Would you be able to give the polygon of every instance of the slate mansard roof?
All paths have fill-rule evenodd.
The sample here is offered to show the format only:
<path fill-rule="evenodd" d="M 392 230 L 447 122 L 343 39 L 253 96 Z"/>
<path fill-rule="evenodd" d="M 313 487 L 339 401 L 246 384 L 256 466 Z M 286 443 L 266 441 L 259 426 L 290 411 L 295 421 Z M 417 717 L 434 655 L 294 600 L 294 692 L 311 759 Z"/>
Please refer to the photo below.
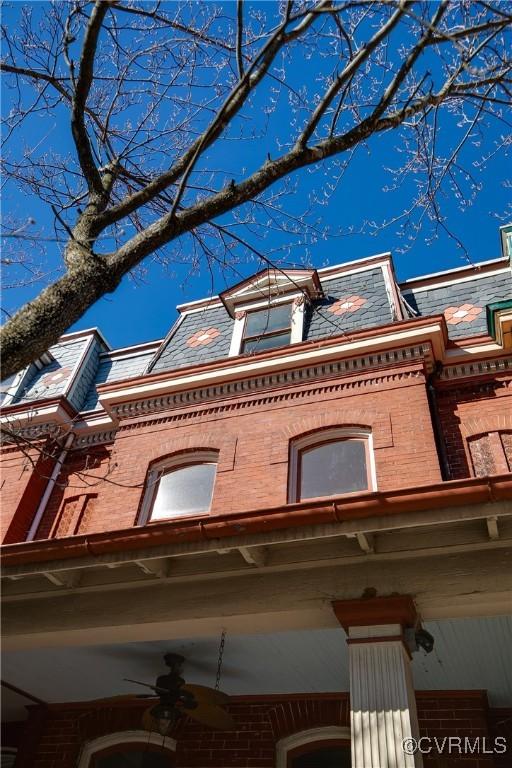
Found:
<path fill-rule="evenodd" d="M 383 326 L 405 318 L 444 315 L 450 340 L 459 340 L 488 334 L 488 306 L 512 299 L 512 277 L 509 260 L 504 257 L 495 261 L 397 283 L 390 254 L 319 270 L 298 270 L 293 272 L 293 278 L 304 273 L 311 288 L 304 312 L 303 341 L 313 341 L 346 333 Z M 204 364 L 230 356 L 235 321 L 232 297 L 228 303 L 222 295 L 178 307 L 179 317 L 164 340 L 113 351 L 97 330 L 68 334 L 49 350 L 48 356 L 32 365 L 4 386 L 4 404 L 12 405 L 64 396 L 77 412 L 89 412 L 100 409 L 97 388 L 101 384 Z M 246 291 L 264 272 L 239 284 Z M 237 286 L 224 294 L 236 295 Z M 284 279 L 292 280 L 289 273 Z"/>

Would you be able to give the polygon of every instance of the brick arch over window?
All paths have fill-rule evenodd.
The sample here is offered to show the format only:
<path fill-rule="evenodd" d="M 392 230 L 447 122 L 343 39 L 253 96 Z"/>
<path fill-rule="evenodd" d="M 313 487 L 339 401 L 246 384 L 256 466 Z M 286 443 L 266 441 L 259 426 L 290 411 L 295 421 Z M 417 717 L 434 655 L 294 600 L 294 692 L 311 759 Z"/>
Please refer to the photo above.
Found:
<path fill-rule="evenodd" d="M 467 439 L 494 432 L 512 431 L 512 413 L 504 412 L 503 413 L 485 414 L 477 417 L 469 418 L 461 422 L 461 431 L 463 436 Z"/>
<path fill-rule="evenodd" d="M 481 416 L 469 419 L 461 423 L 461 433 L 465 439 L 469 463 L 475 475 L 482 477 L 495 474 L 505 474 L 512 471 L 512 414 L 507 412 L 492 414 L 482 414 Z"/>
<path fill-rule="evenodd" d="M 317 415 L 300 419 L 293 422 L 284 429 L 274 433 L 271 437 L 271 464 L 288 462 L 290 444 L 299 437 L 315 432 L 334 427 L 350 428 L 350 427 L 367 429 L 371 431 L 373 438 L 373 449 L 393 447 L 393 439 L 391 419 L 389 413 L 367 409 L 359 409 L 347 408 L 328 411 Z"/>
<path fill-rule="evenodd" d="M 176 741 L 168 736 L 164 738 L 159 734 L 141 730 L 128 730 L 107 734 L 91 740 L 84 744 L 77 764 L 77 768 L 89 768 L 91 764 L 91 759 L 97 754 L 106 750 L 111 747 L 119 747 L 121 750 L 124 745 L 130 745 L 139 744 L 143 747 L 149 745 L 153 745 L 174 755 L 176 748 Z"/>
<path fill-rule="evenodd" d="M 218 463 L 217 472 L 223 472 L 232 470 L 234 466 L 237 441 L 235 437 L 226 436 L 218 432 L 200 432 L 202 433 L 171 437 L 160 443 L 154 445 L 146 457 L 149 470 L 155 462 L 161 462 L 168 458 L 170 460 L 180 454 L 186 455 L 198 451 L 212 450 L 218 453 Z"/>

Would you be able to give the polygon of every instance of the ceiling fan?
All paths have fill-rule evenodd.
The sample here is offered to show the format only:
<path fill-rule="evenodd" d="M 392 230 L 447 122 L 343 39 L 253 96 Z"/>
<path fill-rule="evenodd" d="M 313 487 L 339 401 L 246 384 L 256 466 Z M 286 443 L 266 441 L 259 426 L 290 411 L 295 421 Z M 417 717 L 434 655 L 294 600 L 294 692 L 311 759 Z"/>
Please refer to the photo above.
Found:
<path fill-rule="evenodd" d="M 150 731 L 156 731 L 162 735 L 167 735 L 175 722 L 182 716 L 186 714 L 195 720 L 211 728 L 222 730 L 234 729 L 235 724 L 231 716 L 223 707 L 228 701 L 229 697 L 219 690 L 200 685 L 188 684 L 181 675 L 185 659 L 182 655 L 174 653 L 167 653 L 164 657 L 164 661 L 169 670 L 166 674 L 158 676 L 155 685 L 135 680 L 125 678 L 125 680 L 151 689 L 159 698 L 159 702 L 151 706 L 143 713 L 143 727 Z"/>

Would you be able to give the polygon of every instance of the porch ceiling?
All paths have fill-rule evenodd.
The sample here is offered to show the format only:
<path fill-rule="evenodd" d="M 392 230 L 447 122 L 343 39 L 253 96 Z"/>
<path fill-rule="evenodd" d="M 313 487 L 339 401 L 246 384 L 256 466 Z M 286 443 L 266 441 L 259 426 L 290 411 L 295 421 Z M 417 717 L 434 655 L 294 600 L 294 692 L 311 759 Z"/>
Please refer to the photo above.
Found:
<path fill-rule="evenodd" d="M 170 649 L 186 655 L 185 676 L 188 681 L 212 686 L 215 681 L 219 637 L 203 637 L 85 647 L 51 648 L 4 652 L 2 676 L 4 680 L 49 703 L 84 700 L 140 691 L 135 685 L 122 681 L 125 676 L 151 683 L 163 670 L 162 655 Z M 228 694 L 237 695 L 349 691 L 348 653 L 344 632 L 340 627 L 259 634 L 227 635 L 221 686 Z M 417 690 L 487 689 L 491 706 L 512 706 L 512 666 L 509 661 L 512 638 L 512 617 L 487 618 L 453 619 L 426 622 L 425 626 L 436 639 L 432 654 L 416 653 L 413 658 L 414 683 Z M 31 703 L 8 691 L 2 698 L 2 720 L 17 720 L 25 717 L 24 705 Z"/>

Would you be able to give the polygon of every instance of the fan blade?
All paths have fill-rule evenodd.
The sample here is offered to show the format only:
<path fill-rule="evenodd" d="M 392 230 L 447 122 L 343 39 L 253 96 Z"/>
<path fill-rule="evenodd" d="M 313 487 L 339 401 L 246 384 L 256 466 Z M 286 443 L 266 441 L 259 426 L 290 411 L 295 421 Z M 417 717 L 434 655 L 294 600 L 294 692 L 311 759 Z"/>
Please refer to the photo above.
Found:
<path fill-rule="evenodd" d="M 220 706 L 226 704 L 229 700 L 229 696 L 221 691 L 205 686 L 187 683 L 181 687 L 181 689 L 190 692 L 199 703 L 209 703 Z"/>
<path fill-rule="evenodd" d="M 108 703 L 113 702 L 111 703 L 126 701 L 132 701 L 139 696 L 135 694 L 122 694 L 108 697 L 103 697 L 90 700 L 87 700 L 87 703 L 95 704 Z"/>
<path fill-rule="evenodd" d="M 223 730 L 234 730 L 236 726 L 234 721 L 230 714 L 220 707 L 213 704 L 198 702 L 198 706 L 194 709 L 185 709 L 186 714 L 198 722 L 214 729 Z"/>
<path fill-rule="evenodd" d="M 123 678 L 123 680 L 129 682 L 143 686 L 149 688 L 155 692 L 159 695 L 164 695 L 168 693 L 168 690 L 163 688 L 139 681 L 127 678 Z"/>

